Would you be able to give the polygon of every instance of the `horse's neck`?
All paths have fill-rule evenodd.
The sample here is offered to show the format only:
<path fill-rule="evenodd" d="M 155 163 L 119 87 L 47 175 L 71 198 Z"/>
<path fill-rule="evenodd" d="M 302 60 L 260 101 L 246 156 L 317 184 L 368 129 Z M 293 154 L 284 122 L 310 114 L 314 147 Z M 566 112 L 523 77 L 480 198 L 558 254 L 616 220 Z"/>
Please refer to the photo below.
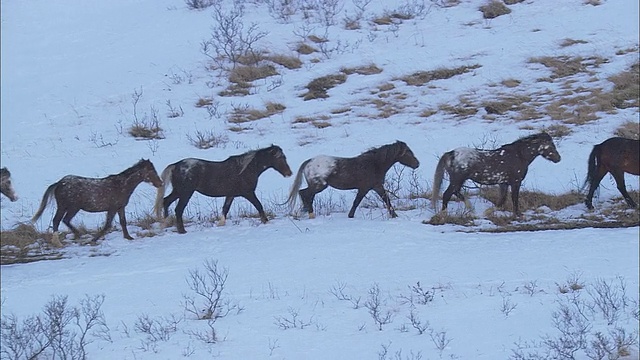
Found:
<path fill-rule="evenodd" d="M 130 193 L 144 180 L 144 176 L 143 176 L 141 171 L 138 170 L 131 173 L 126 173 L 126 171 L 116 176 L 115 177 L 117 182 L 119 182 L 123 189 Z"/>
<path fill-rule="evenodd" d="M 523 146 L 519 146 L 516 148 L 520 155 L 522 159 L 526 161 L 527 164 L 531 164 L 532 162 L 540 153 L 539 149 L 537 147 L 533 147 L 529 144 Z"/>

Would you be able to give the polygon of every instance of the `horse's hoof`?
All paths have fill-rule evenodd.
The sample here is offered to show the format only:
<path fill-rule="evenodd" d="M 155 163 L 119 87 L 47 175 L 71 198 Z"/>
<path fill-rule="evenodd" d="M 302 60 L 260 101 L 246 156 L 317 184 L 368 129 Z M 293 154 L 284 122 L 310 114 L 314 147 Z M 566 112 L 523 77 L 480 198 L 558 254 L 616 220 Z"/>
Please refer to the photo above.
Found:
<path fill-rule="evenodd" d="M 125 236 L 124 238 L 128 240 L 134 240 L 134 238 L 130 236 Z"/>
<path fill-rule="evenodd" d="M 311 219 L 315 219 L 316 216 L 314 216 L 316 215 L 312 212 L 308 214 L 310 220 Z"/>
<path fill-rule="evenodd" d="M 226 218 L 224 217 L 223 217 L 217 222 L 217 226 L 225 226 L 226 222 Z"/>
<path fill-rule="evenodd" d="M 180 234 L 185 234 L 187 233 L 186 230 L 182 229 L 181 231 L 180 229 L 176 231 Z"/>

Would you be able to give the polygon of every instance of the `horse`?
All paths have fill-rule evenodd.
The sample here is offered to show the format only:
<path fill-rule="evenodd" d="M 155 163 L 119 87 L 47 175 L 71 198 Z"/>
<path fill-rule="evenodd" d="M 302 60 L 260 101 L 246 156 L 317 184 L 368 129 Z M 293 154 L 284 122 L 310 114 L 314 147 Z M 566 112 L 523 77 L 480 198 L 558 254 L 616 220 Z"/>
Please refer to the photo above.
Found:
<path fill-rule="evenodd" d="M 0 192 L 7 197 L 10 201 L 14 202 L 18 200 L 18 197 L 15 192 L 12 185 L 11 178 L 11 174 L 9 170 L 5 167 L 0 169 Z"/>
<path fill-rule="evenodd" d="M 308 212 L 310 220 L 315 217 L 313 210 L 313 202 L 316 194 L 321 192 L 329 186 L 341 190 L 348 190 L 357 189 L 357 193 L 348 215 L 349 219 L 354 217 L 356 209 L 364 197 L 370 190 L 374 190 L 382 199 L 391 217 L 395 219 L 397 215 L 390 202 L 387 192 L 383 186 L 387 171 L 397 162 L 414 169 L 419 168 L 419 162 L 407 144 L 400 141 L 366 151 L 355 157 L 348 158 L 322 155 L 308 159 L 301 164 L 293 183 L 286 203 L 293 209 L 299 194 L 303 204 L 303 210 Z M 307 184 L 307 188 L 300 190 L 303 174 Z"/>
<path fill-rule="evenodd" d="M 275 145 L 266 148 L 250 151 L 243 154 L 232 156 L 223 161 L 211 161 L 193 158 L 187 158 L 166 166 L 161 175 L 164 185 L 158 188 L 155 206 L 156 215 L 159 219 L 168 217 L 168 208 L 174 201 L 178 200 L 175 210 L 176 218 L 176 225 L 178 233 L 186 233 L 183 221 L 183 213 L 194 191 L 209 197 L 226 197 L 222 210 L 222 217 L 218 223 L 220 226 L 224 225 L 232 203 L 235 197 L 244 197 L 256 208 L 259 213 L 262 223 L 266 223 L 268 220 L 261 203 L 255 193 L 259 176 L 269 168 L 273 168 L 285 177 L 290 177 L 292 173 L 282 149 Z M 172 183 L 172 192 L 164 198 L 165 186 Z"/>
<path fill-rule="evenodd" d="M 593 210 L 592 198 L 602 179 L 607 173 L 611 173 L 616 182 L 617 188 L 624 198 L 630 207 L 635 208 L 637 205 L 627 192 L 624 177 L 624 173 L 629 173 L 635 175 L 640 175 L 640 140 L 636 140 L 619 137 L 612 137 L 599 144 L 594 146 L 589 156 L 588 163 L 588 173 L 583 188 L 589 185 L 588 193 L 585 202 L 585 204 L 589 210 Z"/>
<path fill-rule="evenodd" d="M 510 185 L 512 198 L 514 215 L 519 216 L 520 212 L 518 203 L 521 184 L 528 171 L 528 167 L 538 155 L 555 163 L 559 162 L 561 158 L 550 135 L 544 132 L 524 137 L 493 150 L 478 149 L 462 147 L 445 153 L 440 157 L 434 176 L 432 196 L 432 208 L 436 208 L 445 169 L 449 175 L 449 185 L 443 195 L 442 211 L 446 210 L 450 198 L 454 194 L 461 200 L 466 202 L 460 191 L 464 183 L 468 179 L 483 185 L 500 185 L 500 197 L 497 206 L 502 207 L 506 201 L 507 191 Z"/>
<path fill-rule="evenodd" d="M 141 159 L 134 165 L 118 174 L 110 175 L 103 178 L 90 178 L 73 175 L 66 175 L 57 182 L 49 186 L 44 193 L 40 206 L 31 220 L 32 224 L 39 219 L 47 206 L 50 198 L 54 197 L 57 204 L 57 210 L 53 218 L 54 244 L 61 246 L 57 237 L 60 220 L 73 232 L 76 239 L 80 238 L 80 233 L 70 222 L 81 209 L 88 212 L 107 212 L 106 222 L 103 228 L 93 237 L 92 242 L 96 242 L 109 230 L 116 213 L 118 214 L 124 237 L 129 240 L 133 239 L 128 232 L 125 214 L 125 207 L 128 203 L 131 195 L 137 186 L 143 181 L 151 184 L 156 187 L 162 186 L 162 182 L 158 175 L 154 166 L 150 160 Z"/>

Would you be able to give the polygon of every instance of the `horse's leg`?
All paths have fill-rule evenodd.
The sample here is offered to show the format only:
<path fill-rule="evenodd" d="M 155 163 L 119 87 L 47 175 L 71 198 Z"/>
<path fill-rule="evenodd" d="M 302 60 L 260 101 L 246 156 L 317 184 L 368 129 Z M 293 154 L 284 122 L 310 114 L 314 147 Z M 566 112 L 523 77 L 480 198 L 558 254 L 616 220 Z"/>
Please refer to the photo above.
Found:
<path fill-rule="evenodd" d="M 520 182 L 516 182 L 516 183 L 511 184 L 512 199 L 513 207 L 514 211 L 513 212 L 514 216 L 518 217 L 522 216 L 521 215 L 519 208 L 519 192 L 521 184 Z"/>
<path fill-rule="evenodd" d="M 60 207 L 58 207 L 53 219 L 53 230 L 52 241 L 53 245 L 57 247 L 61 247 L 63 246 L 59 239 L 59 225 L 65 213 L 65 210 Z"/>
<path fill-rule="evenodd" d="M 376 186 L 378 187 L 374 187 L 374 191 L 381 197 L 389 213 L 392 218 L 396 218 L 398 216 L 392 206 L 389 198 L 387 193 L 383 187 L 381 186 Z"/>
<path fill-rule="evenodd" d="M 498 202 L 496 206 L 501 209 L 504 205 L 506 201 L 508 189 L 509 184 L 499 184 L 499 188 L 500 194 Z"/>
<path fill-rule="evenodd" d="M 589 185 L 589 190 L 587 196 L 585 200 L 585 204 L 590 211 L 594 208 L 592 201 L 593 196 L 601 181 L 604 177 L 608 171 L 603 166 L 599 166 L 596 171 Z"/>
<path fill-rule="evenodd" d="M 119 219 L 122 229 L 124 238 L 129 240 L 133 240 L 133 237 L 131 237 L 128 231 L 127 227 L 127 223 L 125 213 L 125 208 L 123 207 L 118 210 L 118 213 Z"/>
<path fill-rule="evenodd" d="M 462 187 L 462 182 L 458 184 L 452 179 L 451 178 L 449 185 L 443 194 L 442 205 L 442 211 L 446 211 L 448 203 L 450 200 L 453 194 L 464 200 L 464 198 L 461 193 L 460 195 L 460 190 Z"/>
<path fill-rule="evenodd" d="M 242 196 L 249 201 L 257 210 L 259 213 L 262 223 L 267 223 L 268 220 L 261 203 L 258 199 L 254 192 L 250 193 Z"/>
<path fill-rule="evenodd" d="M 369 189 L 365 190 L 361 189 L 358 189 L 358 191 L 354 200 L 351 208 L 348 214 L 348 218 L 353 218 L 355 214 L 356 209 L 359 205 L 366 194 L 368 193 Z"/>
<path fill-rule="evenodd" d="M 102 229 L 93 237 L 92 242 L 96 243 L 95 242 L 106 234 L 107 231 L 111 228 L 113 220 L 115 216 L 117 211 L 109 210 L 108 209 L 106 220 L 104 225 Z M 123 229 L 125 228 L 126 224 L 126 222 L 124 227 L 123 225 Z M 132 239 L 127 238 L 130 240 Z"/>
<path fill-rule="evenodd" d="M 303 210 L 307 212 L 310 219 L 316 218 L 313 209 L 313 202 L 316 194 L 322 191 L 328 187 L 328 184 L 320 184 L 312 183 L 306 188 L 299 191 L 299 194 L 303 204 Z"/>
<path fill-rule="evenodd" d="M 175 190 L 174 188 L 171 193 L 163 199 L 163 204 L 164 218 L 168 217 L 168 209 L 171 204 L 179 198 L 179 196 Z"/>
<path fill-rule="evenodd" d="M 620 170 L 616 170 L 611 172 L 616 182 L 617 188 L 624 198 L 629 206 L 633 208 L 637 206 L 633 199 L 631 198 L 626 189 L 626 186 L 624 176 L 624 172 Z"/>
<path fill-rule="evenodd" d="M 227 215 L 233 202 L 234 198 L 233 196 L 227 196 L 223 205 L 222 212 L 223 212 L 222 217 L 218 222 L 218 226 L 224 226 L 226 222 Z"/>
<path fill-rule="evenodd" d="M 178 233 L 184 234 L 186 231 L 184 227 L 183 217 L 183 213 L 188 203 L 194 192 L 193 191 L 182 193 L 179 197 L 178 203 L 175 208 L 176 218 L 176 225 Z"/>
<path fill-rule="evenodd" d="M 74 234 L 75 239 L 79 239 L 81 236 L 79 232 L 71 223 L 72 218 L 79 212 L 79 209 L 67 209 L 66 213 L 63 218 L 62 221 Z"/>

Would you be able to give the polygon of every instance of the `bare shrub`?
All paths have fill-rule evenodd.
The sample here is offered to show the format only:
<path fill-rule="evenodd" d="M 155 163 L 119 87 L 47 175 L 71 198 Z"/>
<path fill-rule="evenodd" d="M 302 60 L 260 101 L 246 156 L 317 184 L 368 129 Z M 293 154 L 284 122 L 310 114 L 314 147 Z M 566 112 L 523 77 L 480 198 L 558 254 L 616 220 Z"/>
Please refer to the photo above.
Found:
<path fill-rule="evenodd" d="M 178 329 L 178 325 L 183 319 L 174 315 L 170 317 L 159 317 L 153 318 L 146 314 L 140 314 L 137 318 L 134 324 L 134 331 L 140 334 L 144 334 L 146 337 L 146 342 L 151 343 L 155 343 L 161 341 L 168 341 L 174 333 L 176 333 Z M 145 344 L 145 348 L 149 348 L 149 346 Z"/>
<path fill-rule="evenodd" d="M 14 315 L 3 315 L 0 327 L 2 331 L 2 336 L 0 353 L 4 359 L 33 359 L 40 358 L 82 360 L 87 358 L 86 346 L 92 342 L 91 337 L 97 337 L 107 341 L 111 341 L 108 328 L 101 308 L 105 298 L 103 294 L 91 297 L 87 295 L 80 302 L 80 306 L 76 307 L 69 306 L 67 296 L 60 296 L 56 295 L 45 305 L 41 314 L 29 316 L 21 321 Z"/>
<path fill-rule="evenodd" d="M 483 15 L 483 18 L 488 19 L 492 19 L 504 15 L 511 13 L 511 9 L 508 8 L 502 1 L 498 0 L 490 0 L 489 2 L 479 8 Z"/>
<path fill-rule="evenodd" d="M 184 308 L 187 312 L 193 314 L 198 320 L 216 320 L 226 316 L 233 310 L 240 312 L 243 309 L 238 305 L 223 297 L 229 270 L 225 267 L 219 267 L 217 260 L 208 259 L 204 263 L 204 270 L 194 269 L 189 270 L 189 275 L 186 279 L 188 286 L 195 295 L 183 295 L 183 304 Z"/>
<path fill-rule="evenodd" d="M 369 313 L 380 331 L 382 330 L 383 326 L 392 322 L 393 317 L 393 313 L 389 310 L 383 309 L 385 302 L 381 294 L 381 290 L 378 284 L 374 283 L 368 292 L 368 297 L 364 305 L 368 309 Z"/>
<path fill-rule="evenodd" d="M 216 134 L 213 130 L 209 130 L 205 131 L 196 130 L 194 135 L 187 134 L 187 138 L 190 144 L 194 146 L 199 149 L 206 149 L 223 146 L 228 143 L 229 139 L 226 134 Z"/>
<path fill-rule="evenodd" d="M 258 56 L 260 52 L 254 48 L 258 41 L 268 35 L 268 32 L 260 31 L 257 24 L 253 23 L 247 26 L 243 23 L 244 9 L 241 4 L 235 3 L 232 9 L 228 9 L 219 4 L 214 5 L 213 16 L 214 24 L 211 29 L 212 31 L 210 38 L 201 43 L 201 51 L 221 68 L 225 68 L 226 63 L 230 63 L 232 67 L 236 67 L 242 57 Z"/>
<path fill-rule="evenodd" d="M 207 8 L 215 4 L 217 0 L 184 0 L 187 7 L 188 8 L 192 10 L 202 10 Z"/>
<path fill-rule="evenodd" d="M 313 323 L 313 318 L 311 318 L 307 321 L 302 320 L 299 314 L 299 310 L 288 306 L 288 316 L 278 316 L 274 317 L 274 324 L 280 328 L 280 329 L 285 330 L 294 328 L 299 329 L 303 329 L 307 327 Z"/>
<path fill-rule="evenodd" d="M 177 108 L 172 105 L 170 100 L 167 100 L 166 104 L 168 108 L 167 118 L 174 118 L 181 117 L 184 115 L 184 111 L 181 106 L 178 106 Z"/>

